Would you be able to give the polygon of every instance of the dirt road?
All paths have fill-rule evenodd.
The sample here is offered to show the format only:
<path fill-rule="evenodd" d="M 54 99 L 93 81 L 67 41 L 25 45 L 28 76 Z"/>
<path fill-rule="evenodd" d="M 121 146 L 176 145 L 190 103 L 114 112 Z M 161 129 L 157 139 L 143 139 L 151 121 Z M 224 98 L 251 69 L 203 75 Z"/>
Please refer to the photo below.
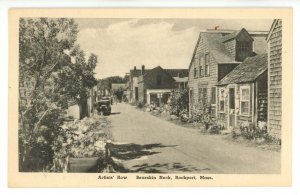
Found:
<path fill-rule="evenodd" d="M 108 116 L 112 121 L 112 131 L 115 143 L 121 144 L 129 150 L 124 152 L 122 159 L 125 167 L 133 171 L 140 172 L 165 173 L 177 173 L 181 172 L 202 173 L 228 173 L 232 174 L 253 173 L 280 173 L 280 152 L 264 150 L 259 148 L 252 147 L 248 147 L 242 144 L 236 143 L 226 140 L 219 135 L 205 135 L 200 133 L 195 129 L 185 128 L 151 115 L 151 114 L 137 109 L 133 106 L 126 104 L 117 104 L 112 107 L 112 115 Z"/>

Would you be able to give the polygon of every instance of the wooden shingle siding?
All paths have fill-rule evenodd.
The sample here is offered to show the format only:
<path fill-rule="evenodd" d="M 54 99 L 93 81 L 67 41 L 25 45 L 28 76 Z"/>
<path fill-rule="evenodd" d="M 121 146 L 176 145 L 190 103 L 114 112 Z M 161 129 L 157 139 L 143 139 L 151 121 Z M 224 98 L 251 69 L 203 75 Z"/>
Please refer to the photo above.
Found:
<path fill-rule="evenodd" d="M 269 51 L 268 49 L 269 59 L 268 65 L 269 71 L 269 105 L 268 116 L 269 128 L 270 134 L 277 138 L 281 138 L 281 121 L 282 111 L 281 113 L 282 105 L 281 101 L 282 95 L 282 21 L 277 19 L 275 25 L 271 32 L 268 42 Z"/>
<path fill-rule="evenodd" d="M 215 86 L 217 82 L 217 68 L 218 64 L 209 52 L 209 50 L 207 46 L 207 43 L 200 36 L 199 44 L 196 50 L 195 56 L 193 61 L 189 70 L 189 88 L 193 90 L 193 102 L 192 100 L 190 101 L 195 103 L 193 104 L 197 104 L 199 99 L 200 94 L 199 93 L 199 88 L 207 88 L 207 99 L 209 103 L 211 99 L 211 88 Z M 209 60 L 209 76 L 204 76 L 200 77 L 199 74 L 199 60 L 200 56 L 206 54 L 208 54 Z M 194 68 L 196 65 L 197 72 L 198 74 L 196 78 L 194 78 Z M 194 105 L 189 105 L 192 106 Z"/>
<path fill-rule="evenodd" d="M 247 121 L 251 123 L 252 121 L 253 123 L 253 116 L 254 112 L 253 107 L 253 96 L 252 96 L 254 92 L 252 83 L 249 83 L 245 84 L 233 84 L 225 86 L 218 87 L 218 95 L 220 90 L 225 90 L 224 112 L 220 112 L 220 108 L 218 107 L 221 105 L 218 105 L 217 112 L 218 119 L 227 129 L 228 125 L 229 101 L 229 96 L 228 91 L 229 93 L 229 88 L 235 88 L 235 107 L 236 105 L 235 113 L 237 117 L 236 118 L 236 127 L 239 128 L 242 123 Z M 241 87 L 249 87 L 250 91 L 249 110 L 249 115 L 241 115 L 240 112 L 241 107 L 240 102 L 240 95 L 241 97 L 240 91 Z"/>
<path fill-rule="evenodd" d="M 226 48 L 235 59 L 236 57 L 236 41 L 237 40 L 233 39 L 231 40 L 230 40 L 226 42 L 224 42 L 224 43 L 226 47 Z"/>

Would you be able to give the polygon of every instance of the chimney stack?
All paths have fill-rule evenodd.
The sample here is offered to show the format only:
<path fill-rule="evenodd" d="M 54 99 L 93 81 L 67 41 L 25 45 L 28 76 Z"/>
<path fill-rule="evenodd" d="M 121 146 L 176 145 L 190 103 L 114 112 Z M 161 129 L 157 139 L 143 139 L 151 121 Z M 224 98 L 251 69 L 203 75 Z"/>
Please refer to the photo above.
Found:
<path fill-rule="evenodd" d="M 142 75 L 144 75 L 145 71 L 145 65 L 142 65 L 141 72 Z"/>

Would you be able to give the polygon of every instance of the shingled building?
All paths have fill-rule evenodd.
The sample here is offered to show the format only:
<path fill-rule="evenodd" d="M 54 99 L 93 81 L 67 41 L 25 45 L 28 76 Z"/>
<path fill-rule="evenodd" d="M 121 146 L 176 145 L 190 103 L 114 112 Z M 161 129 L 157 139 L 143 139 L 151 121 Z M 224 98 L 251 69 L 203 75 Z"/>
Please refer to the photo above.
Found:
<path fill-rule="evenodd" d="M 267 38 L 268 46 L 268 62 L 269 94 L 268 118 L 269 133 L 273 136 L 277 138 L 281 138 L 282 104 L 282 20 L 276 19 L 273 23 Z"/>

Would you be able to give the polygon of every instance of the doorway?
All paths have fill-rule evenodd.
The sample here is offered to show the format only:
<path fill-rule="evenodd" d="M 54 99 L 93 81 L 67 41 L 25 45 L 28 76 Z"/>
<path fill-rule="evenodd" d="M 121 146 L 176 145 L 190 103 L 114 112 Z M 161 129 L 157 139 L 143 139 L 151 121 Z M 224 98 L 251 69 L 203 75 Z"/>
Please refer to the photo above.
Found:
<path fill-rule="evenodd" d="M 228 112 L 229 118 L 228 128 L 229 130 L 233 129 L 236 123 L 236 119 L 235 106 L 235 88 L 229 88 L 229 108 Z"/>

